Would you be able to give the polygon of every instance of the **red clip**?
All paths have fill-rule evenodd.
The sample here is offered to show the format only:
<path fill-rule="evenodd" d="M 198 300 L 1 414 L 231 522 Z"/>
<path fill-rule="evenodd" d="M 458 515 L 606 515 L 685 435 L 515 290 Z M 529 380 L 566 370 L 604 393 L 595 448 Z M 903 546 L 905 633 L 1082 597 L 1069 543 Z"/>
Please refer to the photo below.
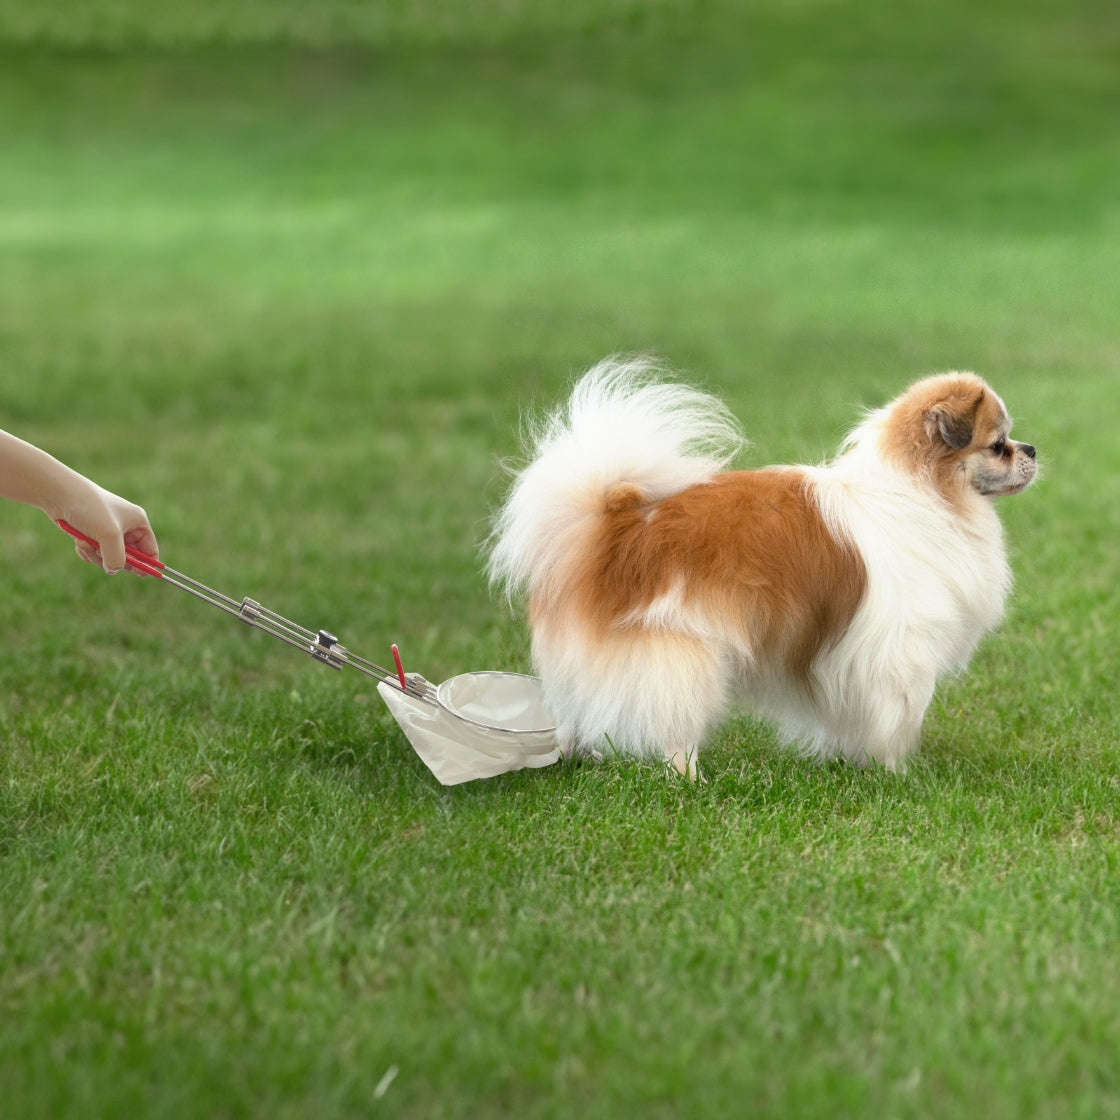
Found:
<path fill-rule="evenodd" d="M 397 645 L 393 644 L 391 649 L 400 685 L 402 690 L 407 690 L 407 684 L 402 662 Z"/>

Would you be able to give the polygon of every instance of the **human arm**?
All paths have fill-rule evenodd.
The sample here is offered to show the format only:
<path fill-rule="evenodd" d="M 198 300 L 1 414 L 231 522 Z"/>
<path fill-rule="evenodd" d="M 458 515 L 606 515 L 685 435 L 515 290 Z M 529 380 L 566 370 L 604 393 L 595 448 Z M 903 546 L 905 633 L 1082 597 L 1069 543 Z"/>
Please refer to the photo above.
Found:
<path fill-rule="evenodd" d="M 99 543 L 100 550 L 80 541 L 75 544 L 83 559 L 99 565 L 107 572 L 117 572 L 126 566 L 125 546 L 129 545 L 153 556 L 158 556 L 158 546 L 147 516 L 142 508 L 106 490 L 35 446 L 0 430 L 0 496 L 39 508 L 53 521 L 65 520 Z"/>

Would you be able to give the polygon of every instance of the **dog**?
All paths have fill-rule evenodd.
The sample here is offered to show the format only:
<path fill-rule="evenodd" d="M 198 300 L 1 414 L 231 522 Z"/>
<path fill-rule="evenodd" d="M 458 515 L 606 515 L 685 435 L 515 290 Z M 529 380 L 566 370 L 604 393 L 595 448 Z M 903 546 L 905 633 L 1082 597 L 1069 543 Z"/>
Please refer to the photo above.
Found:
<path fill-rule="evenodd" d="M 829 464 L 727 471 L 745 441 L 725 405 L 695 387 L 667 381 L 650 360 L 608 359 L 581 377 L 566 406 L 528 428 L 529 461 L 516 475 L 494 522 L 487 561 L 491 583 L 527 601 L 533 662 L 553 711 L 562 748 L 569 755 L 608 746 L 624 754 L 665 759 L 695 780 L 698 750 L 736 699 L 776 725 L 783 740 L 813 757 L 900 769 L 918 744 L 923 719 L 939 677 L 964 669 L 982 636 L 1000 623 L 1012 582 L 994 498 L 1024 491 L 1036 478 L 1036 449 L 1010 439 L 1011 420 L 1001 397 L 973 373 L 952 372 L 921 379 L 884 407 L 866 414 Z"/>

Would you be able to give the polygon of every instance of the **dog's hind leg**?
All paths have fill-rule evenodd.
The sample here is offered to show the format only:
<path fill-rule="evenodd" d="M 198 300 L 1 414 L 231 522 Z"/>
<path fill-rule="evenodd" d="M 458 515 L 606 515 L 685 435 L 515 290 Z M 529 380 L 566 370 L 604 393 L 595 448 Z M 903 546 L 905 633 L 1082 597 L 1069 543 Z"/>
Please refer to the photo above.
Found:
<path fill-rule="evenodd" d="M 608 633 L 594 641 L 551 642 L 538 632 L 534 644 L 535 662 L 560 725 L 560 739 L 568 754 L 596 747 L 607 753 L 666 760 L 677 772 L 696 779 L 698 750 L 726 708 L 730 680 L 722 658 L 709 644 L 688 634 L 634 628 Z"/>
<path fill-rule="evenodd" d="M 675 772 L 694 782 L 701 778 L 698 762 L 699 751 L 714 724 L 722 717 L 727 705 L 728 675 L 720 658 L 704 641 L 678 634 L 653 632 L 638 639 L 632 636 L 626 643 L 633 676 L 622 690 L 631 692 L 633 701 L 628 707 L 631 741 L 644 744 L 649 751 L 658 751 Z"/>

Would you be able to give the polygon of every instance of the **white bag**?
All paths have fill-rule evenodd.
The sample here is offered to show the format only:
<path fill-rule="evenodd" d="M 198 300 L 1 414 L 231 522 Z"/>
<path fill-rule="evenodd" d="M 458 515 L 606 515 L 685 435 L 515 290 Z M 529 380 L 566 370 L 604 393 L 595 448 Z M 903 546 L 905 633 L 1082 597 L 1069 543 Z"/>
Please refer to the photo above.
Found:
<path fill-rule="evenodd" d="M 504 672 L 472 672 L 452 677 L 434 689 L 434 700 L 422 699 L 383 681 L 377 689 L 418 755 L 443 785 L 453 785 L 523 768 L 540 768 L 558 761 L 559 749 L 554 718 L 544 700 L 542 682 L 536 677 Z M 409 676 L 426 686 L 428 682 Z"/>

